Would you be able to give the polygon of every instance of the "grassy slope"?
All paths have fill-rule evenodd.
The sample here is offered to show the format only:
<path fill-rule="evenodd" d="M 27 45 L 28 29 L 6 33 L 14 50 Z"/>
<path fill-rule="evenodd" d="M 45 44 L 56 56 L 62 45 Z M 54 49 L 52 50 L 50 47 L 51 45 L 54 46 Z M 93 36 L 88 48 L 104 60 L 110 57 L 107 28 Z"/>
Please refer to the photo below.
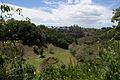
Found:
<path fill-rule="evenodd" d="M 76 63 L 76 59 L 70 54 L 69 50 L 62 49 L 54 46 L 49 45 L 51 46 L 48 45 L 48 48 L 52 48 L 52 52 L 54 52 L 54 54 L 48 54 L 48 50 L 46 49 L 44 52 L 45 56 L 46 54 L 45 58 L 39 58 L 39 56 L 33 53 L 35 52 L 31 51 L 34 50 L 30 47 L 25 46 L 25 58 L 27 58 L 27 62 L 32 65 L 38 70 L 40 70 L 40 64 L 41 64 L 43 60 L 47 59 L 49 57 L 54 57 L 59 59 L 60 61 L 61 62 L 66 65 L 68 65 L 72 63 L 70 62 L 75 63 Z"/>

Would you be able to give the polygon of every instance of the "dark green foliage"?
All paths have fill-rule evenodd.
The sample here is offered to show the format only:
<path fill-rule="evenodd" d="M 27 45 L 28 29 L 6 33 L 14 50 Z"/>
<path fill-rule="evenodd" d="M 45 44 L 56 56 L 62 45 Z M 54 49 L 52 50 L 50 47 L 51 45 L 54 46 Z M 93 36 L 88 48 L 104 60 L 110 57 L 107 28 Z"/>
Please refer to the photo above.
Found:
<path fill-rule="evenodd" d="M 115 15 L 113 16 L 111 21 L 113 22 L 117 22 L 117 25 L 112 27 L 114 28 L 112 32 L 115 33 L 113 38 L 116 40 L 120 40 L 120 8 L 116 8 L 118 9 L 115 9 L 113 13 Z"/>
<path fill-rule="evenodd" d="M 76 53 L 76 51 L 74 50 L 70 50 L 70 52 L 74 57 Z"/>
<path fill-rule="evenodd" d="M 0 29 L 2 32 L 0 36 L 1 40 L 5 40 L 3 41 L 10 40 L 22 40 L 24 45 L 25 44 L 32 46 L 30 45 L 36 45 L 40 47 L 40 46 L 44 45 L 45 40 L 44 42 L 43 38 L 44 40 L 43 34 L 40 30 L 40 29 L 37 28 L 36 25 L 28 21 L 19 21 L 12 19 L 10 20 L 9 20 L 5 23 L 2 25 L 1 23 Z"/>
<path fill-rule="evenodd" d="M 120 14 L 120 8 L 118 8 L 112 11 L 115 11 L 113 12 L 114 16 L 113 16 L 111 21 L 114 22 L 118 22 L 119 25 L 120 19 L 119 20 Z"/>
<path fill-rule="evenodd" d="M 116 41 L 112 42 L 112 44 L 106 49 L 108 50 L 101 50 L 100 55 L 101 58 L 104 64 L 104 68 L 105 66 L 107 68 L 106 73 L 106 77 L 105 75 L 106 80 L 119 80 L 120 78 L 120 74 L 119 76 L 120 72 L 120 58 L 119 60 L 120 56 L 120 42 L 119 41 Z"/>
<path fill-rule="evenodd" d="M 22 48 L 19 48 L 19 46 L 15 46 L 11 44 L 6 43 L 5 46 L 0 48 L 0 56 L 1 54 L 0 59 L 0 80 L 21 80 L 26 79 L 24 80 L 33 79 L 35 77 L 34 72 L 35 72 L 35 68 L 33 66 L 26 64 L 25 60 L 23 59 L 21 55 L 22 55 L 24 54 Z"/>
<path fill-rule="evenodd" d="M 4 25 L 6 25 L 2 28 L 4 28 L 4 36 L 5 40 L 17 40 L 18 39 L 18 35 L 17 34 L 19 26 L 18 25 L 18 21 L 17 21 L 13 19 L 10 19 L 12 20 L 8 20 Z"/>
<path fill-rule="evenodd" d="M 41 58 L 44 57 L 43 54 L 43 48 L 42 46 L 39 50 L 39 53 Z"/>
<path fill-rule="evenodd" d="M 38 26 L 41 31 L 45 34 L 46 38 L 46 42 L 51 43 L 56 46 L 66 49 L 68 49 L 69 44 L 73 43 L 76 39 L 76 38 L 80 38 L 84 36 L 84 32 L 83 32 L 81 27 L 76 26 L 72 26 L 63 28 L 62 27 L 58 28 L 48 28 L 42 25 Z"/>
<path fill-rule="evenodd" d="M 68 66 L 68 67 L 64 65 L 62 65 L 56 68 L 51 66 L 47 67 L 41 75 L 39 79 L 40 80 L 79 80 L 80 78 L 80 68 L 71 66 Z"/>
<path fill-rule="evenodd" d="M 4 60 L 2 56 L 0 54 L 0 66 L 3 66 L 4 62 Z"/>
<path fill-rule="evenodd" d="M 38 55 L 40 55 L 40 58 L 44 58 L 45 56 L 44 57 L 43 52 L 44 48 L 42 47 L 39 48 L 38 46 L 34 46 L 34 52 Z"/>
<path fill-rule="evenodd" d="M 39 48 L 38 46 L 34 46 L 33 48 L 35 53 L 38 55 L 39 55 L 39 50 L 38 52 Z"/>
<path fill-rule="evenodd" d="M 40 30 L 33 24 L 29 22 L 23 21 L 21 21 L 21 23 L 20 21 L 18 25 L 19 27 L 17 34 L 18 32 L 18 39 L 23 41 L 24 44 L 32 45 L 36 45 L 40 46 L 43 45 L 42 34 Z"/>
<path fill-rule="evenodd" d="M 31 66 L 25 63 L 24 63 L 23 59 L 17 57 L 13 59 L 4 59 L 7 61 L 4 63 L 4 67 L 0 67 L 0 71 L 1 71 L 0 75 L 0 79 L 3 80 L 19 80 L 28 79 L 32 79 L 36 76 L 34 74 L 35 70 L 34 67 Z"/>
<path fill-rule="evenodd" d="M 21 14 L 21 9 L 19 8 L 16 9 L 7 5 L 2 3 L 0 6 L 0 13 L 1 11 L 0 18 L 0 41 L 6 42 L 2 45 L 4 46 L 0 46 L 0 80 L 30 80 L 34 78 L 35 77 L 34 73 L 35 71 L 34 67 L 31 66 L 25 63 L 25 60 L 21 57 L 23 57 L 23 51 L 21 47 L 20 46 L 16 46 L 14 42 L 14 40 L 18 40 L 19 36 L 18 38 L 18 34 L 17 32 L 19 31 L 20 25 L 18 23 L 20 22 L 12 19 L 6 22 L 5 23 L 5 18 L 11 18 L 13 14 L 10 13 L 11 11 L 18 12 L 19 15 L 24 16 L 22 15 Z M 10 40 L 12 41 L 7 41 Z"/>

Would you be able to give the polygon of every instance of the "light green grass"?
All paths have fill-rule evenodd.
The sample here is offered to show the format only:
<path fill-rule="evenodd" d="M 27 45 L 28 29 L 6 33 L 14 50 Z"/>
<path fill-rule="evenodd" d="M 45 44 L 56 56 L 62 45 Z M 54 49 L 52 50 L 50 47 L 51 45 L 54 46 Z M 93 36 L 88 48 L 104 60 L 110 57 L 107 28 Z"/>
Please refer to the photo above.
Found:
<path fill-rule="evenodd" d="M 54 54 L 49 54 L 47 49 L 45 49 L 44 54 L 45 54 L 45 58 L 39 58 L 39 56 L 33 53 L 31 48 L 30 50 L 32 51 L 27 51 L 30 52 L 24 55 L 27 56 L 27 63 L 34 66 L 37 70 L 40 70 L 41 66 L 40 68 L 40 65 L 43 61 L 44 60 L 50 57 L 53 57 L 58 58 L 61 63 L 67 65 L 71 64 L 71 62 L 74 63 L 76 63 L 76 59 L 70 54 L 69 50 L 67 50 L 53 46 L 54 45 L 50 45 L 50 47 L 48 44 L 48 48 L 52 48 L 52 52 L 54 52 Z"/>

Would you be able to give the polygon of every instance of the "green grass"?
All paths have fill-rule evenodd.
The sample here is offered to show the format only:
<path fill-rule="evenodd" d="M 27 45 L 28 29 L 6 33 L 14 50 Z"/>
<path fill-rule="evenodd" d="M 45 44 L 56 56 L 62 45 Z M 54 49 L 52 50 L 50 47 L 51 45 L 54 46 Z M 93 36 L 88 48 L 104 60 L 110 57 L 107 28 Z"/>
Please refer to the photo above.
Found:
<path fill-rule="evenodd" d="M 45 58 L 39 58 L 39 56 L 34 53 L 32 48 L 30 47 L 25 47 L 25 51 L 26 49 L 25 53 L 26 51 L 25 56 L 26 60 L 27 58 L 27 63 L 34 66 L 37 70 L 38 71 L 40 71 L 41 68 L 40 65 L 44 60 L 50 57 L 54 57 L 59 59 L 60 63 L 67 65 L 71 64 L 72 63 L 76 63 L 76 59 L 70 54 L 69 50 L 67 50 L 53 46 L 54 45 L 48 45 L 48 49 L 46 49 L 44 50 Z M 50 54 L 49 55 L 48 50 L 50 47 L 51 49 L 54 54 Z"/>

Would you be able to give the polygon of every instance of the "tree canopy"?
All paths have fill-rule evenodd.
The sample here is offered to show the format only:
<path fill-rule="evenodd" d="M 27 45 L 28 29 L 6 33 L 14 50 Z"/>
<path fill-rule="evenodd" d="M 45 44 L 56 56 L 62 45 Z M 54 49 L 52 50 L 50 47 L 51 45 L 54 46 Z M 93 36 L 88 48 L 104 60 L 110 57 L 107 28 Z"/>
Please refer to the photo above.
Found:
<path fill-rule="evenodd" d="M 111 20 L 113 23 L 117 22 L 117 25 L 115 26 L 113 26 L 115 33 L 114 38 L 118 40 L 120 40 L 120 8 L 116 8 L 118 9 L 115 9 L 113 13 L 115 15 L 111 18 L 113 19 Z"/>

